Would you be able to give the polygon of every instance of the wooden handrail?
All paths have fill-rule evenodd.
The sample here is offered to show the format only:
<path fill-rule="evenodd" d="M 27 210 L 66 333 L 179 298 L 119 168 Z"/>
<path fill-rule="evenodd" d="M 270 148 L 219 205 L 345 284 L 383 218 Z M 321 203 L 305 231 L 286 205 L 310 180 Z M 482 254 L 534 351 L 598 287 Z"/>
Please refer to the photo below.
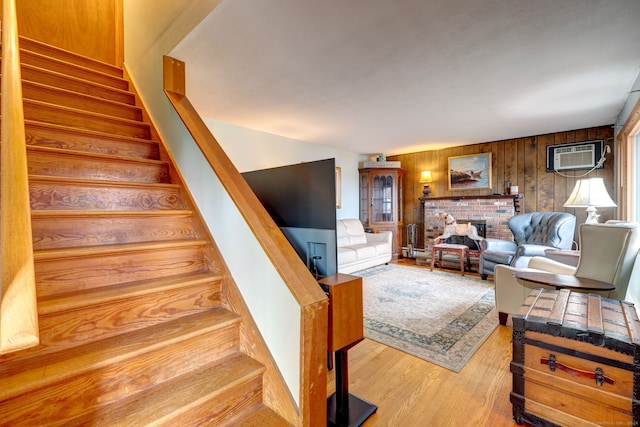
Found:
<path fill-rule="evenodd" d="M 28 181 L 27 160 L 17 23 L 15 0 L 4 0 L 2 12 L 2 55 L 1 150 L 1 194 L 0 259 L 0 354 L 13 352 L 38 345 L 39 339 L 33 250 Z"/>
<path fill-rule="evenodd" d="M 181 61 L 165 56 L 163 60 L 164 66 L 164 91 L 209 164 L 226 190 L 280 276 L 301 308 L 301 368 L 299 425 L 310 426 L 326 424 L 326 370 L 328 301 L 317 282 L 299 259 L 298 255 L 233 164 L 185 95 L 185 64 Z"/>

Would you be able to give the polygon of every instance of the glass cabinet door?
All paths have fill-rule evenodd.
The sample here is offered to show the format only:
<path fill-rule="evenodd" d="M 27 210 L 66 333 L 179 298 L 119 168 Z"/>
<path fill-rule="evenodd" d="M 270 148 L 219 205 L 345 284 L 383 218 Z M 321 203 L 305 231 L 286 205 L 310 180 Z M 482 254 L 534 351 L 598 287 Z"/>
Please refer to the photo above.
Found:
<path fill-rule="evenodd" d="M 372 213 L 374 216 L 373 221 L 378 222 L 389 222 L 393 221 L 393 177 L 386 175 L 381 176 L 374 176 L 372 184 L 373 189 L 372 202 Z"/>
<path fill-rule="evenodd" d="M 360 219 L 364 226 L 369 226 L 369 184 L 369 177 L 366 175 L 360 175 Z"/>

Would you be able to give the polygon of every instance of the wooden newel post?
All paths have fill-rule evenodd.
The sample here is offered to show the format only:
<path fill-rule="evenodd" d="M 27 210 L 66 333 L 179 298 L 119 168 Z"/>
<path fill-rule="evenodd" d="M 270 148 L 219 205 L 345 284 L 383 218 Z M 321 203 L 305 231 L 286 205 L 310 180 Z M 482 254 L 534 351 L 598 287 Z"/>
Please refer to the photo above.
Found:
<path fill-rule="evenodd" d="M 1 171 L 0 261 L 0 354 L 16 351 L 35 346 L 39 341 L 30 209 L 22 89 L 15 4 L 14 0 L 4 0 L 2 22 L 2 92 L 1 113 L 2 117 L 1 130 Z"/>

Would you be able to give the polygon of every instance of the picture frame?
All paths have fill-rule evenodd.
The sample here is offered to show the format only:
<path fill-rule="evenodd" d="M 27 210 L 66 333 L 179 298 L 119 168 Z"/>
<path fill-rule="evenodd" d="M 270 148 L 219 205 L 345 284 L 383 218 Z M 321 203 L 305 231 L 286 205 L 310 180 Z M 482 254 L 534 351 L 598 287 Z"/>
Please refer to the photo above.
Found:
<path fill-rule="evenodd" d="M 492 188 L 492 153 L 481 153 L 477 154 L 448 157 L 448 190 L 471 190 Z"/>

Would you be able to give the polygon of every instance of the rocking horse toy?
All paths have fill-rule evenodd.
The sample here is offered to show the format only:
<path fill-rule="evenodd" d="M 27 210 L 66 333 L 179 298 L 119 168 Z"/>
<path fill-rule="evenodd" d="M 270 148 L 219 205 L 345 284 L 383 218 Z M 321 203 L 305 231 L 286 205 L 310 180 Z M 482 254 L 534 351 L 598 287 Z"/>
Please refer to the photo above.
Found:
<path fill-rule="evenodd" d="M 469 223 L 465 224 L 458 224 L 455 218 L 451 215 L 445 212 L 437 214 L 438 219 L 445 222 L 444 233 L 434 239 L 434 243 L 437 244 L 443 242 L 448 238 L 455 235 L 462 236 L 467 236 L 473 240 L 480 241 L 484 238 L 478 235 L 476 227 Z"/>

